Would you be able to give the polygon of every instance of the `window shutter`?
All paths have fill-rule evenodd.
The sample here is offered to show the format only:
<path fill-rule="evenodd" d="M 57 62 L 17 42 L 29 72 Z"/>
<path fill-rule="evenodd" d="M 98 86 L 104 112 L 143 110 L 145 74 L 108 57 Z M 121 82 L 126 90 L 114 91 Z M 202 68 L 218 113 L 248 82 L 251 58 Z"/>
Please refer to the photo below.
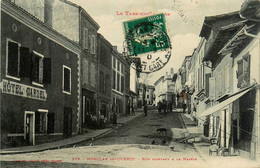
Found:
<path fill-rule="evenodd" d="M 51 64 L 51 58 L 44 58 L 43 61 L 43 83 L 46 84 L 50 84 L 51 82 L 51 74 L 52 70 L 51 66 L 52 62 Z"/>
<path fill-rule="evenodd" d="M 209 74 L 206 74 L 206 87 L 205 85 L 206 89 L 205 87 L 206 93 L 206 97 L 210 96 L 209 95 L 209 80 L 211 76 L 210 72 Z"/>
<path fill-rule="evenodd" d="M 243 59 L 243 70 L 244 68 L 243 74 L 245 82 L 248 84 L 250 83 L 250 56 L 248 53 Z"/>
<path fill-rule="evenodd" d="M 31 64 L 30 69 L 31 69 L 30 73 L 30 77 L 31 81 L 35 81 L 35 74 L 36 70 L 35 57 L 34 53 L 32 53 L 30 54 L 31 60 Z"/>
<path fill-rule="evenodd" d="M 240 88 L 242 84 L 243 80 L 243 60 L 241 60 L 237 62 L 238 66 L 237 76 L 238 82 L 237 83 L 237 87 Z"/>
<path fill-rule="evenodd" d="M 29 52 L 29 48 L 25 47 L 20 47 L 20 77 L 30 77 L 30 60 L 31 58 Z"/>
<path fill-rule="evenodd" d="M 18 45 L 17 43 L 11 42 L 9 40 L 8 45 L 8 71 L 7 73 L 12 76 L 18 76 Z"/>
<path fill-rule="evenodd" d="M 216 91 L 215 84 L 215 77 L 210 77 L 209 80 L 209 96 L 210 100 L 214 100 L 215 98 L 215 89 Z"/>

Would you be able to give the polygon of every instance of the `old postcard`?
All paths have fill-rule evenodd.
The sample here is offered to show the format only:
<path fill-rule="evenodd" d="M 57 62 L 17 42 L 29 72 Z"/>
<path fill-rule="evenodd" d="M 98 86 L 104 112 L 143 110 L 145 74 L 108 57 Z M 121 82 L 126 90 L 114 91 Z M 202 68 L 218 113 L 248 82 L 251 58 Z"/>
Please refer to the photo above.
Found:
<path fill-rule="evenodd" d="M 0 79 L 1 145 L 0 167 L 32 167 L 118 167 L 135 168 L 150 167 L 199 168 L 256 168 L 260 167 L 260 30 L 260 0 L 127 0 L 1 0 L 1 46 Z"/>

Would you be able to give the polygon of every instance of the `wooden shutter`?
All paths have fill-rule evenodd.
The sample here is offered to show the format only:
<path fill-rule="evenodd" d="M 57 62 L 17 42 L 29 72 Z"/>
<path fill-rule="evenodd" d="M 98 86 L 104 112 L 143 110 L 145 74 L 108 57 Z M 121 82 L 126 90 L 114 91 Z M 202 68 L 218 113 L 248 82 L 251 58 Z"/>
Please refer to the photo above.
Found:
<path fill-rule="evenodd" d="M 237 83 L 237 87 L 240 88 L 243 81 L 243 60 L 239 60 L 237 63 L 238 65 L 237 76 L 238 82 Z"/>
<path fill-rule="evenodd" d="M 214 100 L 215 98 L 215 92 L 216 94 L 215 90 L 216 92 L 215 83 L 215 77 L 210 77 L 209 80 L 209 96 L 210 100 Z"/>
<path fill-rule="evenodd" d="M 35 59 L 35 54 L 32 52 L 30 55 L 31 60 L 30 69 L 31 69 L 30 73 L 30 77 L 31 81 L 35 81 L 35 74 L 36 70 Z"/>
<path fill-rule="evenodd" d="M 30 62 L 31 58 L 29 52 L 29 48 L 25 47 L 20 47 L 20 77 L 30 77 Z"/>
<path fill-rule="evenodd" d="M 17 43 L 11 42 L 9 40 L 8 45 L 8 71 L 7 73 L 12 76 L 18 76 L 18 45 Z"/>
<path fill-rule="evenodd" d="M 50 84 L 51 82 L 52 71 L 51 64 L 52 64 L 51 62 L 51 58 L 44 58 L 43 61 L 43 83 L 46 84 Z"/>
<path fill-rule="evenodd" d="M 244 56 L 243 59 L 243 76 L 244 80 L 248 85 L 250 82 L 250 55 L 248 54 Z"/>
<path fill-rule="evenodd" d="M 206 82 L 205 80 L 206 84 L 205 87 L 206 93 L 206 97 L 210 96 L 209 95 L 209 80 L 211 76 L 210 72 L 209 74 L 204 75 L 206 76 Z"/>

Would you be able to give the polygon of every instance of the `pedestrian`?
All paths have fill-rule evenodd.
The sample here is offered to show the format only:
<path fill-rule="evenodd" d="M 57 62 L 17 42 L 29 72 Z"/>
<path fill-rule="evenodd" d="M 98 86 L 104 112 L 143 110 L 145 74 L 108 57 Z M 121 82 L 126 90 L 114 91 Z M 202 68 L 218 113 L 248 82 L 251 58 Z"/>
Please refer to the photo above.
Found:
<path fill-rule="evenodd" d="M 148 106 L 147 108 L 147 102 L 145 100 L 144 105 L 144 110 L 145 116 L 147 116 L 147 112 L 148 108 L 147 110 Z"/>
<path fill-rule="evenodd" d="M 164 114 L 166 114 L 167 103 L 164 98 L 163 103 Z"/>
<path fill-rule="evenodd" d="M 160 100 L 157 105 L 158 111 L 158 113 L 161 113 L 162 104 Z"/>
<path fill-rule="evenodd" d="M 169 109 L 171 113 L 172 111 L 172 102 L 170 100 L 169 105 Z"/>
<path fill-rule="evenodd" d="M 133 106 L 132 109 L 132 113 L 135 117 L 135 111 Z"/>
<path fill-rule="evenodd" d="M 182 107 L 183 109 L 183 113 L 185 113 L 186 107 L 187 106 L 185 102 L 183 102 Z"/>

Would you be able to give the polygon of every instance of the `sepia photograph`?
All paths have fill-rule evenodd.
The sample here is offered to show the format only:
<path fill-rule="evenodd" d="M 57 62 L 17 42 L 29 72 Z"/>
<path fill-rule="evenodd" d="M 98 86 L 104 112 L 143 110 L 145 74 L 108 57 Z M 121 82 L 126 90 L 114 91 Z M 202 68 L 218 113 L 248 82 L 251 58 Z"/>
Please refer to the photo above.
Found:
<path fill-rule="evenodd" d="M 1 143 L 0 158 L 0 168 L 154 168 L 260 168 L 260 0 L 96 0 L 0 0 L 0 18 L 1 22 L 0 35 L 1 50 L 0 69 L 0 139 Z"/>

